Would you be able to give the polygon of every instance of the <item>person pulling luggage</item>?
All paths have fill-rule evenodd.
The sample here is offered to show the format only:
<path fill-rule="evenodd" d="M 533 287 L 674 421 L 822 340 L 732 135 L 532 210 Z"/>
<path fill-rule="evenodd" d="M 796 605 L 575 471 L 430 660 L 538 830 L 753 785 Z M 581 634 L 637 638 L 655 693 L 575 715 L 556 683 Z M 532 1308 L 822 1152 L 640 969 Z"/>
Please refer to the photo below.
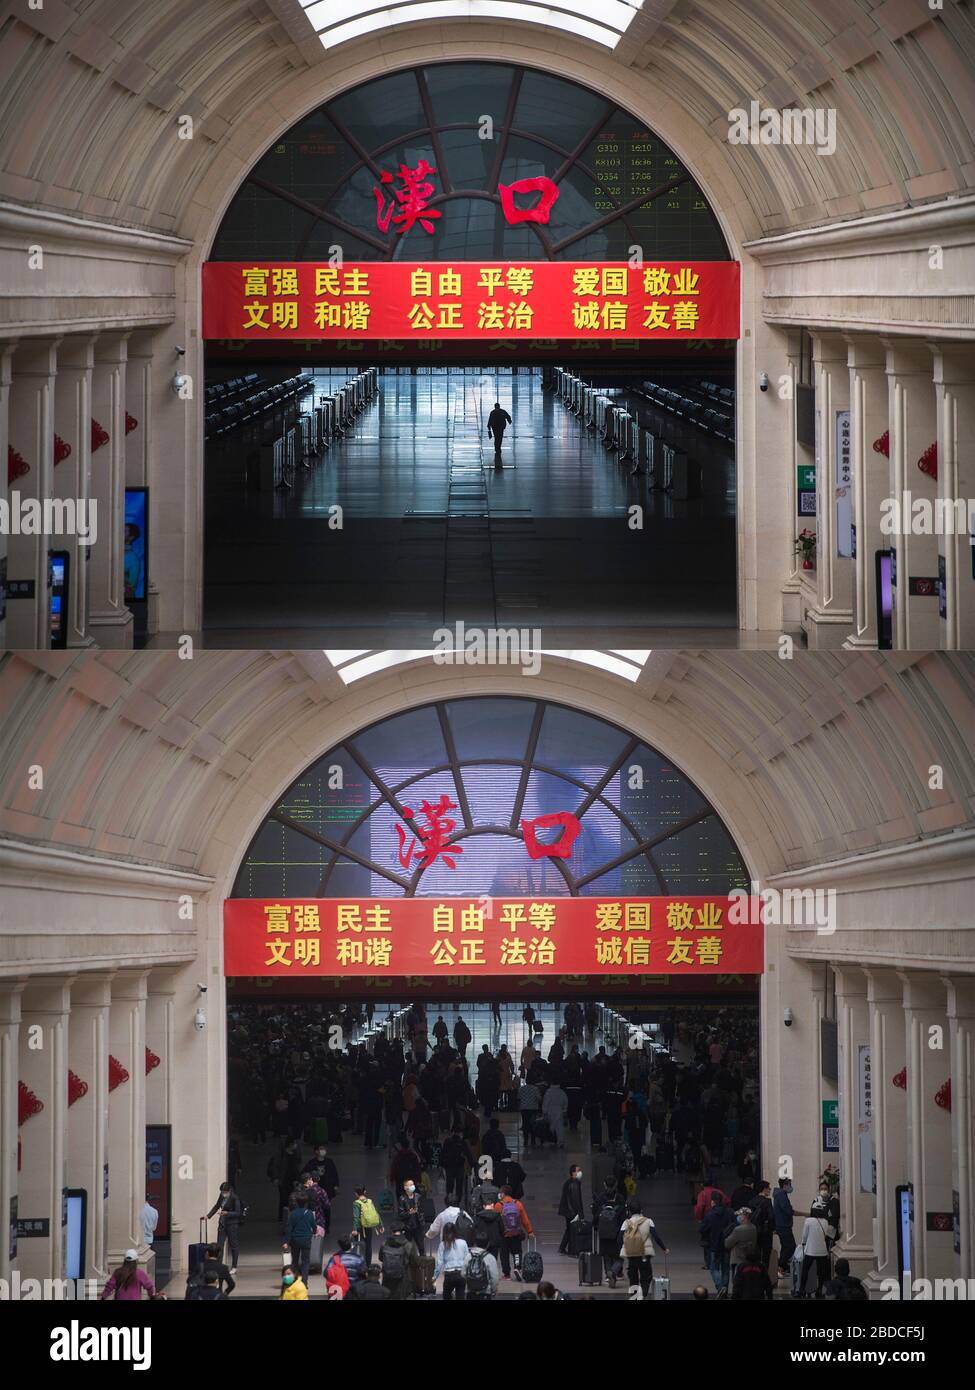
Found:
<path fill-rule="evenodd" d="M 655 1244 L 665 1256 L 669 1249 L 656 1229 L 653 1221 L 643 1213 L 642 1205 L 636 1201 L 629 1204 L 627 1218 L 622 1227 L 622 1242 L 619 1255 L 627 1260 L 627 1275 L 631 1287 L 639 1285 L 643 1299 L 649 1298 L 653 1277 L 652 1258 Z"/>

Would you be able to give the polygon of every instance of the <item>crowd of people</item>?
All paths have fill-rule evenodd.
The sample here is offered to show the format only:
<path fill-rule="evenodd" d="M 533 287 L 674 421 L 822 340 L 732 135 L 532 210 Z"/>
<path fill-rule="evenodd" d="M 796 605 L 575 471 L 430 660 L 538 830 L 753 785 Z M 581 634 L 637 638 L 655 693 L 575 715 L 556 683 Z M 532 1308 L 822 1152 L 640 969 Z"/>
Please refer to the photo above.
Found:
<path fill-rule="evenodd" d="M 371 1017 L 371 1006 L 333 1014 L 311 1005 L 278 1010 L 247 1005 L 234 1011 L 230 1031 L 231 1119 L 235 1134 L 257 1144 L 275 1141 L 266 1176 L 276 1191 L 282 1238 L 282 1299 L 307 1299 L 313 1271 L 329 1298 L 387 1300 L 441 1294 L 446 1301 L 490 1299 L 509 1281 L 526 1285 L 518 1296 L 569 1297 L 546 1282 L 525 1197 L 525 1169 L 510 1151 L 499 1119 L 517 1110 L 524 1153 L 544 1144 L 561 1150 L 574 1130 L 590 1145 L 588 1185 L 580 1165 L 569 1165 L 558 1209 L 565 1226 L 558 1253 L 582 1257 L 580 1282 L 625 1283 L 646 1298 L 670 1280 L 654 1277 L 654 1259 L 669 1249 L 638 1197 L 637 1182 L 667 1172 L 685 1180 L 715 1298 L 770 1299 L 776 1278 L 798 1275 L 794 1295 L 841 1298 L 861 1296 L 842 1260 L 832 1270 L 830 1249 L 838 1231 L 838 1200 L 826 1184 L 805 1217 L 797 1262 L 791 1182 L 779 1178 L 774 1192 L 758 1170 L 758 1026 L 746 1011 L 681 1010 L 681 1018 L 664 1019 L 656 1045 L 597 1042 L 598 1006 L 570 1001 L 550 1043 L 531 1005 L 523 1010 L 523 1045 L 513 1056 L 500 1040 L 501 1008 L 492 1005 L 496 1047 L 485 1044 L 471 1057 L 472 1032 L 462 1013 L 431 1021 L 421 1003 L 412 1005 L 399 1038 L 374 1032 L 368 1045 L 350 1041 Z M 239 1144 L 231 1143 L 230 1172 L 209 1215 L 219 1215 L 217 1239 L 192 1270 L 188 1297 L 217 1298 L 232 1292 L 245 1205 L 238 1193 Z M 350 1132 L 361 1136 L 363 1149 L 387 1151 L 386 1180 L 378 1190 L 340 1182 L 339 1159 Z M 717 1172 L 737 1171 L 739 1184 L 727 1193 L 716 1181 Z"/>

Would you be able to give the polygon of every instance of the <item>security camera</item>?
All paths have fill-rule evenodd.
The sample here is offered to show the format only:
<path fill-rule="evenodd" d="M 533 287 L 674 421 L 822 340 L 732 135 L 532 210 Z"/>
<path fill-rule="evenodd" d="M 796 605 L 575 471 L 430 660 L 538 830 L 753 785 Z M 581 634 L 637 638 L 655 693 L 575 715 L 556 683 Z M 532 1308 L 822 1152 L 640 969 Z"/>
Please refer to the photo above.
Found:
<path fill-rule="evenodd" d="M 791 1027 L 793 1023 L 793 1012 L 790 1007 L 786 1007 L 784 1011 L 783 1018 L 784 1025 L 787 1027 Z"/>
<path fill-rule="evenodd" d="M 767 373 L 763 371 L 759 376 L 759 388 L 763 393 L 768 391 L 769 387 L 769 378 Z"/>
<path fill-rule="evenodd" d="M 199 1032 L 206 1028 L 206 1015 L 202 1008 L 199 1008 L 196 1012 L 194 1018 L 194 1026 Z"/>
<path fill-rule="evenodd" d="M 202 983 L 198 983 L 197 989 L 202 993 L 206 993 L 208 988 L 206 984 Z"/>
<path fill-rule="evenodd" d="M 185 355 L 186 350 L 184 346 L 180 345 L 176 345 L 174 350 L 176 354 L 180 356 Z"/>

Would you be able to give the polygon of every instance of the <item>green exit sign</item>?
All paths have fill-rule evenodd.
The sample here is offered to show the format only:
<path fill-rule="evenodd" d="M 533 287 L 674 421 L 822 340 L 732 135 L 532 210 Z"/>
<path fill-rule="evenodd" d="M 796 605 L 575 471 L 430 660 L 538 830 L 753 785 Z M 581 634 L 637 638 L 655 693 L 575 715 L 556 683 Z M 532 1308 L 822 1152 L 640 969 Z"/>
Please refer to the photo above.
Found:
<path fill-rule="evenodd" d="M 822 1121 L 823 1125 L 834 1126 L 838 1124 L 838 1100 L 827 1100 L 822 1102 Z"/>
<path fill-rule="evenodd" d="M 797 466 L 797 491 L 815 490 L 816 484 L 816 473 L 815 466 L 809 465 Z"/>

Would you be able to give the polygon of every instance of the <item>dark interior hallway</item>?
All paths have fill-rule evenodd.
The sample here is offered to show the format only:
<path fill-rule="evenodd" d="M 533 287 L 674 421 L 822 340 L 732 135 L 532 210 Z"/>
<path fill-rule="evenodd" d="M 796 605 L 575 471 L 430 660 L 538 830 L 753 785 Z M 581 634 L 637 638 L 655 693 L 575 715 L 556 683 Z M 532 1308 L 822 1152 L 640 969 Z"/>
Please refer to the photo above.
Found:
<path fill-rule="evenodd" d="M 378 396 L 311 469 L 299 470 L 293 491 L 246 491 L 235 455 L 243 445 L 231 434 L 208 458 L 205 620 L 207 645 L 228 645 L 298 629 L 307 640 L 367 628 L 379 639 L 429 643 L 431 629 L 443 623 L 535 627 L 544 619 L 546 635 L 618 632 L 622 641 L 664 626 L 701 635 L 723 629 L 735 640 L 734 467 L 733 450 L 633 396 L 646 423 L 702 462 L 702 496 L 684 502 L 651 488 L 542 387 L 541 369 L 499 372 L 477 368 L 446 368 L 426 374 L 384 371 Z M 496 398 L 512 416 L 498 469 L 485 421 Z M 329 508 L 343 507 L 342 530 L 328 527 Z M 629 507 L 643 507 L 643 530 L 629 526 Z M 327 374 L 316 379 L 316 394 L 329 388 Z"/>

